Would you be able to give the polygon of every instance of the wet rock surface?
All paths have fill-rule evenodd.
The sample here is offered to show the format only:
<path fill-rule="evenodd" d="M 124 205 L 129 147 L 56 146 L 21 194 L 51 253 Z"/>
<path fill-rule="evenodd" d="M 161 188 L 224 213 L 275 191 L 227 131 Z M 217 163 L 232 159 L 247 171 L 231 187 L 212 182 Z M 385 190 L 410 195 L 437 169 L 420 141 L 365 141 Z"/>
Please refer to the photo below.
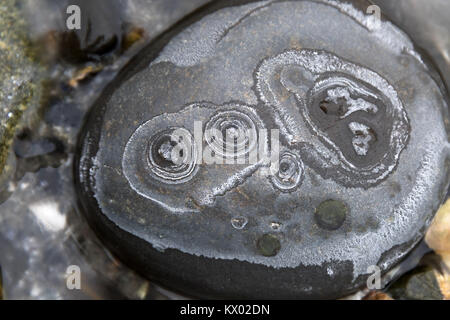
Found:
<path fill-rule="evenodd" d="M 331 1 L 268 1 L 213 8 L 192 17 L 145 49 L 106 90 L 93 109 L 83 130 L 75 166 L 75 172 L 82 210 L 103 241 L 124 261 L 151 279 L 171 288 L 198 297 L 291 298 L 336 298 L 352 292 L 364 284 L 370 266 L 378 264 L 384 273 L 401 260 L 418 242 L 447 191 L 447 134 L 445 127 L 447 108 L 445 97 L 406 35 L 388 22 L 375 21 L 350 5 L 341 5 Z M 213 128 L 239 137 L 240 132 L 249 131 L 265 149 L 273 150 L 274 145 L 261 129 L 277 129 L 280 133 L 280 165 L 277 172 L 270 174 L 270 164 L 262 160 L 251 163 L 198 163 L 195 157 L 182 165 L 176 163 L 172 151 L 183 141 L 193 141 L 190 152 L 201 157 L 205 149 L 217 154 L 227 149 L 227 141 L 203 133 L 197 141 L 194 122 L 201 122 L 200 129 Z M 239 143 L 232 148 L 240 155 L 249 156 L 255 146 Z M 169 138 L 176 129 L 182 137 L 174 141 Z M 325 19 L 331 23 L 331 27 L 320 23 Z"/>
<path fill-rule="evenodd" d="M 14 174 L 16 162 L 11 147 L 15 133 L 26 125 L 31 126 L 36 120 L 36 114 L 44 94 L 42 81 L 43 77 L 44 67 L 38 63 L 35 51 L 32 47 L 27 32 L 27 27 L 24 17 L 20 14 L 20 1 L 10 0 L 4 0 L 0 7 L 0 203 L 3 199 L 9 181 Z"/>
<path fill-rule="evenodd" d="M 435 270 L 425 267 L 423 268 L 419 268 L 404 276 L 393 285 L 388 291 L 394 299 L 426 300 L 442 300 L 443 296 L 436 277 Z"/>
<path fill-rule="evenodd" d="M 103 246 L 81 216 L 75 210 L 76 202 L 72 171 L 73 151 L 84 115 L 103 88 L 142 46 L 185 15 L 205 2 L 201 0 L 187 1 L 170 0 L 166 1 L 122 1 L 125 7 L 121 14 L 124 20 L 133 25 L 138 25 L 143 31 L 124 30 L 122 38 L 127 39 L 128 50 L 118 55 L 114 54 L 98 62 L 75 63 L 68 65 L 65 58 L 60 56 L 58 38 L 52 36 L 65 31 L 65 15 L 64 1 L 45 1 L 23 0 L 20 6 L 15 6 L 13 1 L 2 1 L 0 5 L 2 17 L 12 17 L 5 20 L 1 19 L 1 40 L 13 39 L 16 45 L 0 53 L 11 54 L 11 59 L 22 58 L 26 52 L 20 35 L 26 34 L 25 48 L 31 45 L 32 51 L 37 51 L 36 60 L 14 65 L 13 72 L 20 73 L 40 69 L 43 61 L 51 66 L 31 82 L 24 82 L 25 87 L 37 85 L 39 79 L 44 79 L 48 86 L 44 92 L 36 86 L 37 93 L 45 95 L 40 109 L 35 107 L 33 100 L 26 106 L 30 116 L 20 118 L 19 128 L 14 128 L 15 135 L 11 132 L 14 141 L 9 148 L 13 166 L 3 181 L 5 188 L 0 201 L 0 263 L 2 267 L 4 296 L 10 299 L 164 299 L 177 296 L 150 283 L 119 262 Z M 80 290 L 68 290 L 66 286 L 66 270 L 71 265 L 78 265 L 83 275 Z M 11 106 L 2 102 L 0 112 L 4 112 Z M 6 81 L 0 85 L 13 88 L 12 83 Z M 8 60 L 0 60 L 0 67 Z"/>
<path fill-rule="evenodd" d="M 75 211 L 74 189 L 72 183 L 72 165 L 74 146 L 84 115 L 103 88 L 136 51 L 189 12 L 201 5 L 206 1 L 153 0 L 111 1 L 122 9 L 116 20 L 117 24 L 101 20 L 111 14 L 92 14 L 91 10 L 84 12 L 96 17 L 95 23 L 105 26 L 104 43 L 121 32 L 122 48 L 106 45 L 107 50 L 98 50 L 88 45 L 83 48 L 93 48 L 88 62 L 74 62 L 61 54 L 60 35 L 65 31 L 66 1 L 22 0 L 20 6 L 16 6 L 17 1 L 2 1 L 0 15 L 6 19 L 0 21 L 0 40 L 7 42 L 6 59 L 0 61 L 3 74 L 20 73 L 33 81 L 25 81 L 21 92 L 32 97 L 23 115 L 8 123 L 12 129 L 4 132 L 17 133 L 14 143 L 10 145 L 6 173 L 1 178 L 4 188 L 0 200 L 0 218 L 0 264 L 3 268 L 3 297 L 11 299 L 54 299 L 69 298 L 98 299 L 105 298 L 160 299 L 177 296 L 136 275 L 123 265 L 107 251 L 81 217 Z M 414 0 L 408 0 L 393 9 L 394 15 L 389 15 L 397 22 L 407 22 L 406 31 L 423 45 L 437 58 L 444 77 L 446 68 L 446 30 L 442 31 L 448 7 L 444 0 L 435 0 L 424 3 Z M 262 256 L 262 249 L 274 259 L 283 249 L 284 233 L 287 228 L 297 242 L 307 238 L 300 225 L 285 223 L 298 207 L 298 202 L 282 205 L 283 209 L 265 218 L 264 224 L 269 228 L 252 240 L 251 244 L 257 254 Z M 319 185 L 320 181 L 299 155 L 284 148 L 281 153 L 280 171 L 269 179 L 270 185 L 286 196 L 311 184 Z M 348 150 L 361 153 L 372 152 L 376 136 L 370 129 L 352 125 L 353 131 L 349 126 Z M 446 220 L 441 218 L 435 221 L 430 244 L 447 261 L 445 245 Z M 227 219 L 233 230 L 244 232 L 255 225 L 255 218 L 237 209 Z M 288 68 L 280 73 L 287 91 L 295 92 L 297 85 L 307 81 L 298 68 Z M 66 269 L 71 264 L 78 265 L 83 273 L 81 290 L 66 290 Z M 37 61 L 28 36 L 43 42 L 43 60 L 51 66 L 48 74 L 41 74 L 42 63 Z M 447 272 L 436 272 L 436 277 L 444 297 L 448 299 L 449 277 Z M 356 232 L 367 232 L 368 226 L 377 227 L 377 218 L 371 218 L 365 223 L 350 223 Z M 385 195 L 393 198 L 405 188 L 395 180 L 385 188 Z M 344 97 L 335 103 L 328 98 L 332 111 L 342 112 L 352 100 Z M 375 107 L 365 107 L 357 118 L 370 120 L 374 115 Z M 181 267 L 191 261 L 188 256 L 183 260 L 172 260 L 181 265 L 178 271 L 181 275 L 187 271 Z M 236 201 L 241 202 L 249 195 L 239 188 L 235 194 Z M 394 89 L 404 88 L 402 97 L 414 94 L 405 82 Z M 43 91 L 39 80 L 46 77 L 52 81 Z M 233 272 L 235 264 L 224 264 L 223 273 Z M 7 81 L 0 85 L 13 90 L 14 95 L 20 92 Z M 36 102 L 44 92 L 43 109 L 36 108 Z M 1 112 L 11 110 L 11 104 L 1 102 Z M 87 5 L 97 13 L 95 5 L 103 6 L 100 0 Z M 364 290 L 348 298 L 359 299 L 368 291 Z M 296 50 L 303 49 L 294 40 L 290 48 Z M 364 12 L 368 3 L 355 3 Z M 297 82 L 289 75 L 300 75 L 302 80 Z M 292 272 L 292 282 L 299 279 L 298 273 Z M 212 291 L 208 296 L 223 295 L 223 292 Z M 261 282 L 261 278 L 251 276 L 253 283 Z M 262 281 L 260 290 L 267 290 L 267 284 Z M 189 199 L 190 207 L 196 207 L 196 202 Z M 195 286 L 190 285 L 183 291 L 188 292 Z M 402 10 L 410 16 L 406 18 L 400 14 Z M 211 270 L 215 266 L 207 265 L 204 270 Z M 95 38 L 102 37 L 96 28 Z M 275 271 L 285 271 L 288 277 L 290 268 Z M 434 263 L 432 268 L 444 271 Z M 30 24 L 30 29 L 25 28 L 24 21 Z M 327 274 L 337 271 L 329 267 Z M 319 290 L 335 290 L 329 286 Z M 33 54 L 29 56 L 26 48 L 30 48 Z M 312 205 L 309 211 L 312 215 L 315 209 Z M 358 62 L 350 56 L 347 61 Z M 279 250 L 275 239 L 281 241 Z M 164 159 L 168 152 L 160 152 Z M 373 70 L 385 77 L 384 72 Z M 401 63 L 406 64 L 407 60 L 401 58 Z M 390 280 L 389 273 L 383 279 Z M 415 267 L 416 262 L 405 270 Z M 312 273 L 321 271 L 311 268 Z M 337 198 L 330 194 L 329 200 Z M 425 21 L 423 17 L 434 17 Z M 411 6 L 414 1 L 420 5 Z M 367 128 L 369 123 L 361 122 Z M 133 256 L 128 260 L 133 264 Z M 376 116 L 384 115 L 377 111 Z M 440 1 L 438 8 L 433 7 Z"/>
<path fill-rule="evenodd" d="M 437 258 L 438 262 L 431 266 L 438 272 L 435 272 L 436 277 L 439 284 L 440 290 L 446 300 L 450 300 L 450 232 L 450 202 L 448 198 L 444 205 L 439 210 L 426 234 L 425 240 L 431 249 L 433 249 Z"/>

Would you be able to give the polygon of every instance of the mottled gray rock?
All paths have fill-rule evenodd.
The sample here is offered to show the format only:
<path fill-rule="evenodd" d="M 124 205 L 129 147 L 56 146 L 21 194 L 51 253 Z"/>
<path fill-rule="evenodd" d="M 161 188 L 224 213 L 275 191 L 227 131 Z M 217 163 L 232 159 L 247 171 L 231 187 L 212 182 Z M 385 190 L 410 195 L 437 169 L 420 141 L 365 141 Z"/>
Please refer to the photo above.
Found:
<path fill-rule="evenodd" d="M 28 27 L 25 19 L 20 10 L 20 3 L 15 0 L 5 0 L 0 3 L 0 203 L 4 200 L 3 194 L 8 186 L 8 182 L 13 176 L 16 162 L 14 155 L 11 151 L 11 147 L 15 133 L 25 125 L 29 125 L 34 122 L 39 105 L 44 94 L 42 81 L 43 77 L 43 67 L 37 60 L 28 35 Z"/>

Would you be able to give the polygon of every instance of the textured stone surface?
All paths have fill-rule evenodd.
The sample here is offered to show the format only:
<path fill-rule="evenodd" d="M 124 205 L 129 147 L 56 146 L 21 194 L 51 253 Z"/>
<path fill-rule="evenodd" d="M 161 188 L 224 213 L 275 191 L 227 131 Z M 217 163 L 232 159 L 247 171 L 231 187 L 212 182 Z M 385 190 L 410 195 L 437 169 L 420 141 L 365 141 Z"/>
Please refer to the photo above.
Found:
<path fill-rule="evenodd" d="M 145 49 L 109 88 L 94 108 L 85 127 L 76 164 L 78 184 L 82 205 L 88 219 L 108 246 L 131 266 L 170 288 L 205 297 L 296 298 L 330 298 L 342 296 L 364 284 L 368 266 L 378 264 L 384 272 L 404 257 L 420 238 L 447 190 L 448 177 L 446 117 L 447 106 L 440 88 L 406 35 L 387 22 L 380 22 L 349 5 L 340 5 L 333 1 L 268 1 L 256 2 L 199 13 Z M 201 121 L 206 126 L 222 113 L 237 120 L 243 127 L 280 130 L 280 158 L 284 160 L 283 170 L 271 177 L 267 163 L 245 164 L 198 164 L 184 168 L 161 161 L 148 161 L 148 147 L 162 131 L 171 128 L 182 128 L 194 136 L 194 121 Z M 339 221 L 330 225 L 317 223 L 314 214 L 325 200 L 339 201 L 346 209 L 336 213 Z M 152 155 L 167 160 L 167 144 L 161 143 Z M 199 143 L 205 148 L 211 141 L 206 139 Z M 259 144 L 269 143 L 263 136 Z"/>
<path fill-rule="evenodd" d="M 20 2 L 13 0 L 5 0 L 0 3 L 0 193 L 7 187 L 7 183 L 13 174 L 15 166 L 15 158 L 10 148 L 16 131 L 26 123 L 31 123 L 38 107 L 43 94 L 42 87 L 43 68 L 36 61 L 27 32 L 28 31 L 25 19 L 19 10 Z M 0 202 L 3 196 L 0 194 Z"/>
<path fill-rule="evenodd" d="M 401 0 L 397 1 L 385 0 L 375 0 L 374 3 L 380 6 L 382 12 L 397 25 L 410 35 L 414 39 L 415 43 L 427 53 L 437 65 L 448 88 L 450 87 L 450 39 L 446 35 L 450 27 L 450 22 L 447 17 L 450 9 L 450 3 L 445 0 L 434 0 L 425 2 L 421 0 Z"/>

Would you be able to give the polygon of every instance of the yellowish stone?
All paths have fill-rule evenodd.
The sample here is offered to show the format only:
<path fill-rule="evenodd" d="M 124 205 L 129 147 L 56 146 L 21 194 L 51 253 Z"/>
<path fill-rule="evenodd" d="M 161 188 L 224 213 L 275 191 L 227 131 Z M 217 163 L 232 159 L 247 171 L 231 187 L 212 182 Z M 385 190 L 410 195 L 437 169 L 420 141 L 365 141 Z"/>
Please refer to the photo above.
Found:
<path fill-rule="evenodd" d="M 443 275 L 436 271 L 436 276 L 445 299 L 450 301 L 450 199 L 448 199 L 442 207 L 438 211 L 426 235 L 425 239 L 429 247 L 442 257 L 444 266 L 443 271 Z"/>

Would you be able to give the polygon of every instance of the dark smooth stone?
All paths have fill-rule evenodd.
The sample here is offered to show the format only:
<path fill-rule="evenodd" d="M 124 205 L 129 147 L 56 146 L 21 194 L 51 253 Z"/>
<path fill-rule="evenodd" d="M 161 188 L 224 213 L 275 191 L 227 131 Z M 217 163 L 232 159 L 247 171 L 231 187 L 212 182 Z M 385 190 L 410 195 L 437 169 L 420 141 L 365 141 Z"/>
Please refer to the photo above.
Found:
<path fill-rule="evenodd" d="M 121 49 L 122 37 L 124 27 L 124 23 L 122 19 L 122 13 L 124 6 L 118 1 L 72 0 L 69 5 L 76 5 L 80 8 L 81 14 L 81 28 L 62 32 L 61 36 L 60 47 L 61 57 L 68 61 L 77 63 L 88 61 L 97 61 L 106 55 L 114 53 Z M 64 6 L 63 17 L 68 17 L 65 11 L 68 6 Z"/>
<path fill-rule="evenodd" d="M 427 267 L 420 267 L 405 275 L 390 287 L 388 293 L 392 295 L 393 298 L 401 300 L 442 300 L 443 296 L 433 268 Z"/>
<path fill-rule="evenodd" d="M 365 284 L 374 264 L 385 272 L 402 260 L 419 241 L 446 193 L 449 181 L 446 98 L 434 71 L 420 58 L 409 38 L 390 23 L 364 14 L 365 2 L 355 2 L 355 6 L 316 1 L 278 1 L 268 2 L 237 1 L 214 3 L 186 19 L 144 49 L 108 87 L 92 109 L 80 137 L 75 167 L 75 177 L 81 210 L 106 245 L 126 263 L 147 277 L 169 288 L 195 297 L 214 298 L 338 298 L 353 292 Z M 279 156 L 279 166 L 273 166 L 263 157 L 254 162 L 228 164 L 240 155 L 250 159 L 259 147 Z M 225 155 L 223 163 L 211 163 L 211 155 Z M 273 136 L 272 129 L 279 130 L 279 154 Z"/>

